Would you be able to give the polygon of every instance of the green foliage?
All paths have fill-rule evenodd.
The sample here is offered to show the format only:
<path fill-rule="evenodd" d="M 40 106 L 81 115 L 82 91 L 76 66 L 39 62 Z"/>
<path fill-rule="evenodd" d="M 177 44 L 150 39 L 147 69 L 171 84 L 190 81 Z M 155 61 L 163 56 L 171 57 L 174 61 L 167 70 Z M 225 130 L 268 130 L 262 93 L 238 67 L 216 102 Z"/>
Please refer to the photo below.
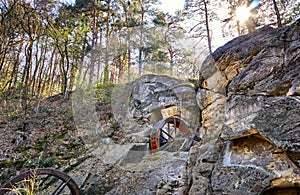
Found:
<path fill-rule="evenodd" d="M 95 88 L 95 95 L 96 100 L 100 101 L 101 100 L 109 100 L 110 102 L 112 91 L 114 88 L 114 84 L 97 84 Z"/>
<path fill-rule="evenodd" d="M 154 24 L 158 25 L 159 26 L 167 26 L 166 16 L 165 13 L 161 12 L 159 12 L 155 15 L 157 16 L 153 19 Z"/>
<path fill-rule="evenodd" d="M 11 119 L 12 120 L 16 120 L 20 117 L 20 113 L 19 110 L 15 109 L 11 111 L 8 113 L 8 115 Z"/>

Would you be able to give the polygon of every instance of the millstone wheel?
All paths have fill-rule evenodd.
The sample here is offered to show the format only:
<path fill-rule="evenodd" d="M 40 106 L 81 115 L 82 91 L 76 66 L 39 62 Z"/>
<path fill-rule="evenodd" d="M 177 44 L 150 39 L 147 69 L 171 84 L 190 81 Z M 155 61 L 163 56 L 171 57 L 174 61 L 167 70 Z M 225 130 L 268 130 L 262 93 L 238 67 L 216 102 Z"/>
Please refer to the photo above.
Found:
<path fill-rule="evenodd" d="M 194 138 L 193 134 L 189 131 L 188 127 L 183 121 L 178 118 L 174 117 L 170 117 L 162 120 L 158 122 L 155 126 L 153 131 L 150 136 L 150 150 L 154 152 L 159 151 L 157 150 L 177 151 L 181 151 L 188 150 L 191 146 L 193 142 L 193 138 Z"/>
<path fill-rule="evenodd" d="M 73 195 L 81 195 L 80 190 L 78 186 L 74 180 L 69 176 L 57 170 L 46 168 L 41 168 L 39 169 L 29 170 L 24 172 L 12 178 L 3 184 L 0 188 L 0 195 L 26 194 L 43 195 L 66 195 L 64 194 Z"/>

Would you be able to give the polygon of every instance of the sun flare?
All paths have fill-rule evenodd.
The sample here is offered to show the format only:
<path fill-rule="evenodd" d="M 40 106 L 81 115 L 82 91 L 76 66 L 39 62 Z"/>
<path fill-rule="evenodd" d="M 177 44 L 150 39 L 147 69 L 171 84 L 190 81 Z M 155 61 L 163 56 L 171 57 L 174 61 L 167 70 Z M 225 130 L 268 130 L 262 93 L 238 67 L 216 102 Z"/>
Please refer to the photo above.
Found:
<path fill-rule="evenodd" d="M 161 0 L 161 5 L 160 7 L 163 11 L 168 12 L 171 14 L 173 14 L 178 10 L 182 10 L 184 6 L 185 1 L 183 0 L 175 0 L 177 1 L 171 0 Z"/>
<path fill-rule="evenodd" d="M 236 19 L 240 22 L 242 23 L 247 21 L 251 15 L 250 8 L 245 5 L 241 6 L 236 9 Z"/>

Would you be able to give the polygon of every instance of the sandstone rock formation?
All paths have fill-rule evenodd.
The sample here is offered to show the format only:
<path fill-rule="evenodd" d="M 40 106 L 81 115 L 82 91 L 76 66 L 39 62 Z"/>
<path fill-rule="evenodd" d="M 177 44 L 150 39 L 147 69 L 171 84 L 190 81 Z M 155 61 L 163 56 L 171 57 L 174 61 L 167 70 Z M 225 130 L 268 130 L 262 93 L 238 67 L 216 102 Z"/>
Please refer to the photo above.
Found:
<path fill-rule="evenodd" d="M 92 118 L 98 114 L 87 115 L 93 112 L 93 107 L 92 98 L 87 98 L 79 96 L 73 104 L 73 109 L 77 111 L 77 115 L 76 120 L 81 122 L 77 125 L 77 129 L 82 135 L 86 144 L 89 148 L 83 160 L 75 161 L 66 169 L 73 170 L 68 172 L 76 181 L 79 185 L 83 194 L 171 194 L 183 194 L 187 193 L 188 187 L 186 164 L 188 156 L 186 151 L 171 152 L 161 151 L 152 154 L 149 150 L 149 137 L 157 123 L 164 119 L 173 116 L 180 118 L 191 132 L 196 133 L 200 125 L 200 110 L 196 100 L 196 90 L 195 85 L 188 81 L 163 75 L 148 74 L 141 77 L 132 83 L 115 87 L 112 93 L 112 112 L 118 124 L 118 129 L 107 128 L 103 121 L 100 122 Z M 118 132 L 121 136 L 117 139 L 113 139 L 114 137 Z"/>
<path fill-rule="evenodd" d="M 247 35 L 236 38 L 214 52 L 204 65 L 202 73 L 202 90 L 197 94 L 198 102 L 202 102 L 202 125 L 201 130 L 203 139 L 211 140 L 193 148 L 190 154 L 189 170 L 190 194 L 259 194 L 267 191 L 291 193 L 300 192 L 296 188 L 300 182 L 299 150 L 300 132 L 300 100 L 299 96 L 300 62 L 300 19 L 291 26 L 284 28 L 276 29 L 265 27 Z"/>
<path fill-rule="evenodd" d="M 115 193 L 148 194 L 259 194 L 281 193 L 292 194 L 300 193 L 300 175 L 300 74 L 300 19 L 291 26 L 277 29 L 269 27 L 264 27 L 246 35 L 236 38 L 217 50 L 203 63 L 199 80 L 199 86 L 187 81 L 161 75 L 145 75 L 131 84 L 115 89 L 113 109 L 114 114 L 128 139 L 120 143 L 106 146 L 104 150 L 96 149 L 92 153 L 96 156 L 108 156 L 107 151 L 119 157 L 117 161 L 98 163 L 98 168 L 93 166 L 94 171 L 82 184 L 83 191 L 91 193 L 97 183 L 108 187 L 97 192 Z M 190 149 L 188 157 L 186 152 L 168 153 L 170 152 L 146 153 L 147 145 L 146 141 L 157 121 L 171 116 L 177 116 L 186 122 L 192 132 L 199 135 L 202 140 Z M 112 173 L 107 170 L 107 177 L 100 181 L 101 172 L 108 164 L 119 171 Z M 145 147 L 140 151 L 135 148 Z M 123 153 L 117 151 L 122 149 Z"/>
<path fill-rule="evenodd" d="M 141 131 L 141 129 L 145 129 L 145 125 L 141 128 L 134 128 L 133 124 L 149 124 L 152 126 L 160 120 L 174 115 L 179 117 L 184 121 L 195 131 L 196 131 L 199 126 L 200 111 L 197 105 L 195 97 L 195 86 L 191 83 L 187 81 L 163 75 L 159 75 L 149 74 L 150 75 L 145 75 L 135 81 L 131 85 L 127 85 L 120 89 L 115 89 L 115 93 L 113 95 L 115 103 L 114 104 L 114 116 L 119 119 L 125 131 Z M 123 102 L 123 100 L 127 100 L 127 102 Z"/>

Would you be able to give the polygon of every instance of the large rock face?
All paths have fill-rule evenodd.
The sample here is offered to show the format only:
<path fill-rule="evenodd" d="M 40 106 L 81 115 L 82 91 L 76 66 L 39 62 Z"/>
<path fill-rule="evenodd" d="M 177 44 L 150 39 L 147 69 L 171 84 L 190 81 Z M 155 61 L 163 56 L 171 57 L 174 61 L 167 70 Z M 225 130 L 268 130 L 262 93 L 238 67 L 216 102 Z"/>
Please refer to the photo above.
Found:
<path fill-rule="evenodd" d="M 236 38 L 217 50 L 203 63 L 199 80 L 193 84 L 189 81 L 162 75 L 144 75 L 132 83 L 116 87 L 113 92 L 112 107 L 111 111 L 119 126 L 118 132 L 111 129 L 100 123 L 102 132 L 97 134 L 92 131 L 83 135 L 95 142 L 88 152 L 86 157 L 71 163 L 72 175 L 80 186 L 83 194 L 232 194 L 299 194 L 300 176 L 300 53 L 300 20 L 290 26 L 278 29 L 267 27 L 262 28 L 250 34 Z M 151 132 L 157 123 L 164 119 L 175 116 L 187 124 L 189 130 L 194 134 L 198 134 L 202 140 L 191 148 L 189 152 L 164 152 L 150 153 L 148 145 Z"/>
<path fill-rule="evenodd" d="M 167 118 L 171 116 L 175 116 L 179 117 L 184 121 L 195 131 L 199 126 L 200 111 L 197 105 L 196 100 L 195 86 L 191 83 L 187 81 L 163 75 L 158 75 L 148 74 L 150 75 L 145 75 L 135 81 L 131 85 L 127 85 L 122 88 L 114 91 L 116 91 L 123 96 L 118 99 L 124 99 L 128 102 L 119 101 L 115 103 L 114 112 L 115 117 L 123 119 L 119 121 L 128 129 L 135 129 L 134 124 L 142 124 L 144 127 L 139 129 L 145 129 L 145 123 L 149 124 L 152 126 L 158 122 L 159 120 Z M 114 98 L 119 95 L 114 94 Z M 138 127 L 135 131 L 139 131 Z"/>
<path fill-rule="evenodd" d="M 202 115 L 202 125 L 200 132 L 204 140 L 210 140 L 196 146 L 190 151 L 189 166 L 190 194 L 256 194 L 274 192 L 275 194 L 300 192 L 295 186 L 300 185 L 300 143 L 300 24 L 300 19 L 292 25 L 286 28 L 276 29 L 265 27 L 245 36 L 239 37 L 233 40 L 213 53 L 212 57 L 208 58 L 203 67 L 202 76 L 202 88 L 197 95 Z"/>
<path fill-rule="evenodd" d="M 76 181 L 82 190 L 83 194 L 168 194 L 184 194 L 188 192 L 188 187 L 186 163 L 188 158 L 188 151 L 177 151 L 173 152 L 161 151 L 152 154 L 149 150 L 149 136 L 158 124 L 163 120 L 172 117 L 180 118 L 190 132 L 197 133 L 200 125 L 200 109 L 197 104 L 196 95 L 196 89 L 195 85 L 188 81 L 163 75 L 156 75 L 150 74 L 143 76 L 131 83 L 115 87 L 112 93 L 112 111 L 119 127 L 115 130 L 107 127 L 112 125 L 106 125 L 103 121 L 99 122 L 101 128 L 94 130 L 96 125 L 93 124 L 91 120 L 87 120 L 87 124 L 80 123 L 77 127 L 77 131 L 82 131 L 85 139 L 90 147 L 87 153 L 80 162 L 74 161 L 71 166 L 72 171 L 69 173 Z M 84 104 L 80 102 L 79 106 L 83 106 L 76 109 L 84 113 L 76 120 L 81 121 L 86 117 L 93 119 L 85 114 L 84 109 L 89 111 L 93 109 L 94 104 L 92 104 L 90 109 Z M 88 129 L 89 125 L 93 129 Z M 76 105 L 72 104 L 74 109 Z"/>

